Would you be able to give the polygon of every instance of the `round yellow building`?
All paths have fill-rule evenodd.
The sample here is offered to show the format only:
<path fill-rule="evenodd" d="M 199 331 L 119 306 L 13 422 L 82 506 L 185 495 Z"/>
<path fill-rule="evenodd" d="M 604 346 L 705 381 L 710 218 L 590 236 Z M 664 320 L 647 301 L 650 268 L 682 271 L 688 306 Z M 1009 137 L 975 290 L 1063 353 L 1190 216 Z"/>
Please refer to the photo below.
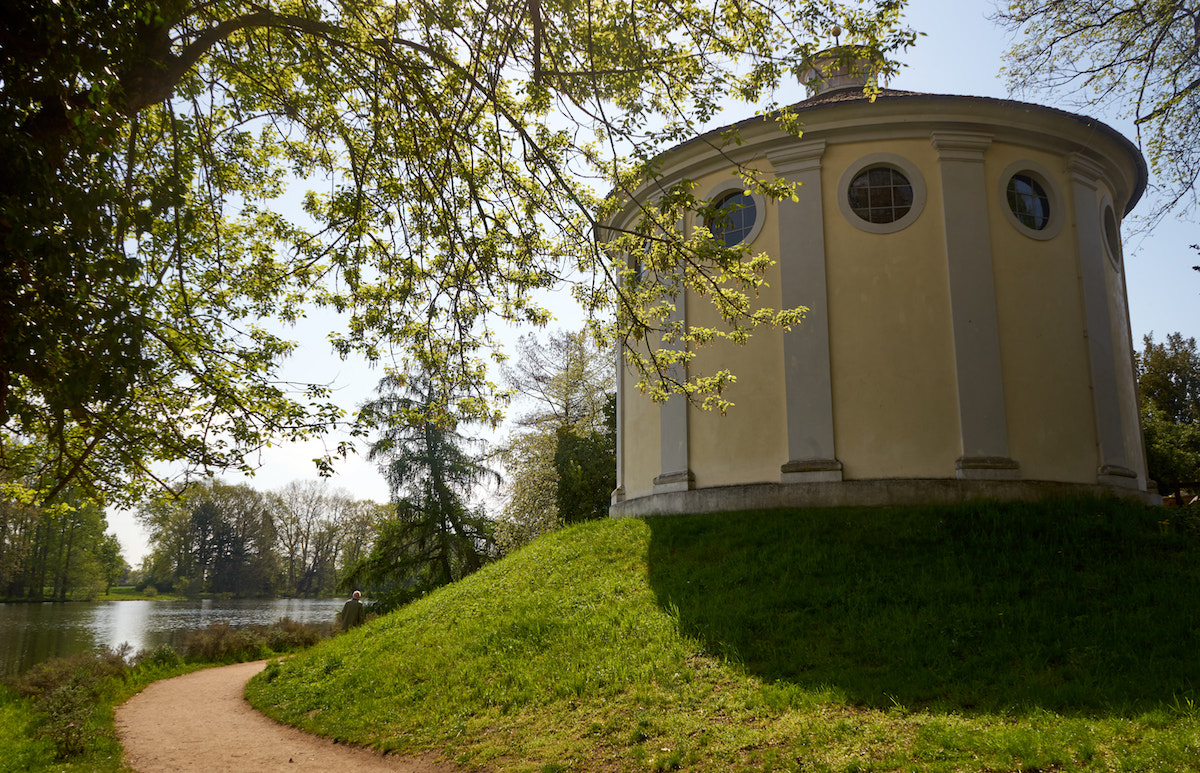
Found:
<path fill-rule="evenodd" d="M 740 145 L 715 150 L 722 129 L 675 148 L 663 158 L 662 175 L 669 180 L 694 180 L 698 192 L 715 201 L 744 190 L 733 163 L 750 165 L 798 183 L 798 201 L 770 201 L 753 194 L 741 200 L 737 236 L 774 258 L 764 304 L 776 308 L 809 307 L 805 322 L 789 331 L 759 331 L 748 344 L 704 352 L 740 377 L 727 394 L 736 404 L 725 416 L 701 410 L 678 396 L 658 405 L 637 391 L 636 379 L 622 366 L 618 378 L 618 471 L 611 512 L 616 515 L 736 510 L 775 506 L 952 502 L 976 498 L 1021 499 L 1075 491 L 1108 492 L 1150 500 L 1137 402 L 1120 233 L 1121 218 L 1136 204 L 1146 185 L 1146 164 L 1134 144 L 1096 120 L 1055 109 L 1000 99 L 884 91 L 873 102 L 863 97 L 861 81 L 830 79 L 815 95 L 793 107 L 804 125 L 800 139 L 761 119 L 740 123 Z M 713 324 L 708 306 L 681 297 L 676 313 L 688 323 Z M 623 227 L 637 216 L 632 204 L 611 223 Z"/>

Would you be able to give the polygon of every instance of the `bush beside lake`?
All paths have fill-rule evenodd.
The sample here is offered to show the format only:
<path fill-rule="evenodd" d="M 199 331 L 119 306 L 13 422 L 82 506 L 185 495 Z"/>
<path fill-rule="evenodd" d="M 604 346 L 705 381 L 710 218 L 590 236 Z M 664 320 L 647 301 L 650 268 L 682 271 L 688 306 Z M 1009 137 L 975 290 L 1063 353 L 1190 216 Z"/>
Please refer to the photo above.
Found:
<path fill-rule="evenodd" d="M 270 667 L 250 683 L 253 704 L 282 721 L 341 740 L 399 753 L 437 752 L 465 765 L 511 771 L 620 770 L 1200 770 L 1200 531 L 1193 513 L 1089 499 L 1036 504 L 914 508 L 799 510 L 595 522 L 562 531 L 392 614 Z"/>
<path fill-rule="evenodd" d="M 303 624 L 284 619 L 273 625 L 236 628 L 224 623 L 187 634 L 177 649 L 165 644 L 133 655 L 127 650 L 104 650 L 44 661 L 0 688 L 0 750 L 0 773 L 23 771 L 84 771 L 91 773 L 126 771 L 113 724 L 114 708 L 154 681 L 187 673 L 214 664 L 226 664 L 264 658 L 308 647 L 332 632 L 332 625 Z"/>

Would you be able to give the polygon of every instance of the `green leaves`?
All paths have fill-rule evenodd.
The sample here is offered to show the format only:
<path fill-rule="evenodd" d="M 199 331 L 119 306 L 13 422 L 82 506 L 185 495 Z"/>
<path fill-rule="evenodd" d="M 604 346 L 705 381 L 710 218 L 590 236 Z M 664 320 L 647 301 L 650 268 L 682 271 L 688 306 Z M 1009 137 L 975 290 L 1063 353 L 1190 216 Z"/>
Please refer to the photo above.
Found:
<path fill-rule="evenodd" d="M 459 394 L 460 418 L 495 422 L 499 415 L 486 374 L 497 324 L 546 322 L 539 292 L 575 281 L 577 296 L 604 329 L 616 341 L 648 341 L 683 286 L 705 291 L 740 341 L 756 326 L 795 319 L 747 312 L 767 259 L 668 239 L 649 257 L 656 277 L 680 267 L 678 286 L 663 294 L 628 295 L 615 289 L 622 270 L 595 238 L 608 190 L 623 194 L 653 173 L 649 160 L 711 120 L 730 97 L 761 100 L 821 42 L 835 20 L 857 41 L 886 54 L 909 45 L 913 35 L 896 27 L 898 3 L 773 0 L 765 5 L 668 0 L 544 0 L 531 4 L 354 2 L 131 0 L 108 6 L 64 1 L 3 21 L 4 57 L 0 57 L 0 151 L 10 163 L 0 174 L 0 310 L 4 371 L 0 384 L 0 466 L 50 499 L 73 479 L 107 500 L 133 500 L 153 481 L 156 462 L 198 470 L 246 467 L 244 456 L 272 440 L 307 437 L 341 421 L 332 403 L 283 390 L 275 374 L 291 347 L 258 318 L 294 320 L 313 304 L 343 311 L 350 325 L 331 336 L 335 351 L 426 373 L 439 394 Z M 47 464 L 24 469 L 11 449 L 19 437 L 45 441 Z M 716 383 L 665 379 L 654 388 L 700 394 Z M 660 331 L 681 345 L 719 334 L 716 328 L 690 333 L 669 325 Z M 670 366 L 672 354 L 646 360 L 647 374 Z M 685 196 L 653 220 L 699 205 Z M 770 194 L 774 182 L 749 176 L 746 185 Z"/>
<path fill-rule="evenodd" d="M 513 363 L 502 368 L 504 383 L 520 403 L 533 406 L 516 418 L 516 426 L 497 453 L 506 470 L 505 505 L 496 522 L 496 541 L 506 554 L 563 524 L 606 514 L 610 495 L 615 485 L 615 402 L 612 355 L 584 331 L 556 331 L 541 339 L 531 334 L 520 337 Z"/>
<path fill-rule="evenodd" d="M 613 272 L 619 285 L 615 292 L 616 317 L 611 322 L 593 324 L 602 336 L 620 343 L 624 360 L 640 377 L 636 386 L 657 402 L 681 392 L 708 410 L 726 411 L 732 404 L 723 397 L 724 390 L 737 376 L 725 370 L 707 373 L 692 365 L 698 351 L 717 342 L 746 343 L 758 327 L 788 327 L 801 323 L 807 308 L 775 309 L 761 305 L 758 295 L 765 286 L 767 270 L 775 263 L 766 253 L 755 253 L 744 242 L 731 246 L 713 235 L 725 218 L 720 199 L 708 200 L 695 196 L 693 181 L 686 180 L 653 192 L 653 201 L 639 201 L 642 179 L 653 179 L 654 165 L 646 165 L 641 178 L 630 176 L 621 197 L 612 196 L 605 212 L 614 217 L 617 203 L 633 205 L 637 219 L 623 230 L 609 227 L 608 249 L 614 260 Z M 738 170 L 747 193 L 776 200 L 794 198 L 794 184 L 748 168 Z M 683 317 L 680 300 L 685 294 L 708 302 L 716 313 L 713 323 L 698 324 L 699 314 Z M 736 130 L 725 135 L 724 143 L 737 144 Z M 688 229 L 680 227 L 687 220 L 695 223 Z"/>
<path fill-rule="evenodd" d="M 1183 504 L 1181 489 L 1200 483 L 1200 359 L 1194 338 L 1184 339 L 1180 333 L 1170 333 L 1165 343 L 1156 344 L 1149 334 L 1144 339 L 1145 350 L 1136 355 L 1141 416 L 1146 447 L 1149 476 L 1158 482 L 1160 490 L 1173 492 L 1178 503 Z"/>
<path fill-rule="evenodd" d="M 374 600 L 371 607 L 384 612 L 479 569 L 488 557 L 492 543 L 492 526 L 481 507 L 472 508 L 468 502 L 477 485 L 489 479 L 498 483 L 500 477 L 485 466 L 484 460 L 469 453 L 473 441 L 455 432 L 455 414 L 467 411 L 452 411 L 457 396 L 439 394 L 428 376 L 392 374 L 380 381 L 377 399 L 362 407 L 365 417 L 380 428 L 378 436 L 371 444 L 370 458 L 378 461 L 392 491 L 396 517 L 383 521 L 370 553 L 349 569 L 342 585 L 364 589 Z"/>

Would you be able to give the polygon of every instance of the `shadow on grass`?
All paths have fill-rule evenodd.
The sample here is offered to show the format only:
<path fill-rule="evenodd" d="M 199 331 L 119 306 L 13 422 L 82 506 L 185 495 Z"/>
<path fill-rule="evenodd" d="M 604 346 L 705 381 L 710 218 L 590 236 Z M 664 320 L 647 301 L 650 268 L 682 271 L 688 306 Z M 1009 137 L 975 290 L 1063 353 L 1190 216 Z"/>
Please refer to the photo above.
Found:
<path fill-rule="evenodd" d="M 661 605 L 677 615 L 683 632 L 699 639 L 707 649 L 767 681 L 837 689 L 855 704 L 884 708 L 896 704 L 949 710 L 1131 714 L 1200 697 L 1200 539 L 1194 515 L 1104 500 L 1084 499 L 1049 503 L 916 508 L 789 510 L 650 519 L 649 578 Z"/>

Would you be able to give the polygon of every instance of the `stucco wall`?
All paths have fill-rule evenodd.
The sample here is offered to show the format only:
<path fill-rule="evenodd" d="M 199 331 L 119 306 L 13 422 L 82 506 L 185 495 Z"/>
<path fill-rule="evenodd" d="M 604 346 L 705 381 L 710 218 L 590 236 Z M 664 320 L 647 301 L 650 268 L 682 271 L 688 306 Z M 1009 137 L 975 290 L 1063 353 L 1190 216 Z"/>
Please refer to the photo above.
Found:
<path fill-rule="evenodd" d="M 1115 251 L 1110 253 L 1106 239 L 1106 265 L 1105 272 L 1113 345 L 1113 356 L 1117 371 L 1118 398 L 1120 406 L 1127 466 L 1138 474 L 1139 488 L 1146 488 L 1147 476 L 1143 437 L 1141 432 L 1136 385 L 1136 374 L 1133 361 L 1135 344 L 1132 340 L 1128 310 L 1127 289 L 1124 270 L 1124 258 L 1121 245 L 1117 245 Z M 1103 207 L 1112 205 L 1114 194 L 1106 185 L 1102 192 Z M 1119 234 L 1120 222 L 1120 210 L 1114 207 L 1115 220 Z M 1140 349 L 1140 341 L 1135 347 Z"/>
<path fill-rule="evenodd" d="M 1073 210 L 1069 180 L 1063 158 L 1024 147 L 1000 143 L 992 145 L 985 156 L 998 318 L 1011 455 L 1021 466 L 1022 478 L 1094 483 L 1098 464 L 1094 410 L 1090 400 L 1090 376 L 1076 243 L 1070 214 Z M 1066 219 L 1059 233 L 1050 240 L 1037 240 L 1015 229 L 1003 212 L 1008 205 L 1002 197 L 1003 172 L 1017 162 L 1033 162 L 1050 173 L 1060 217 Z"/>
<path fill-rule="evenodd" d="M 660 455 L 660 407 L 637 389 L 637 378 L 626 368 L 622 368 L 622 412 L 624 421 L 621 460 L 622 468 L 620 478 L 624 486 L 626 499 L 647 495 L 653 493 L 653 478 L 661 472 Z"/>
<path fill-rule="evenodd" d="M 697 352 L 695 367 L 706 374 L 725 367 L 738 377 L 724 395 L 735 404 L 725 415 L 693 406 L 689 410 L 689 460 L 697 488 L 745 482 L 778 481 L 781 463 L 787 461 L 786 428 L 781 420 L 784 409 L 784 387 L 781 331 L 761 328 L 744 346 L 721 340 Z M 779 255 L 778 208 L 774 202 L 766 200 L 760 214 L 763 224 L 751 246 L 753 253 L 765 252 L 774 256 Z M 778 262 L 766 272 L 767 286 L 761 289 L 757 302 L 760 307 L 780 308 L 780 268 Z M 688 299 L 689 324 L 720 325 L 719 317 L 707 299 Z M 697 179 L 697 190 L 705 193 L 726 181 L 733 182 L 729 174 L 722 172 Z"/>
<path fill-rule="evenodd" d="M 822 176 L 834 421 L 837 450 L 845 478 L 952 477 L 958 452 L 957 400 L 944 243 L 936 155 L 928 140 L 831 145 L 822 161 Z M 869 234 L 850 223 L 839 210 L 840 181 L 847 168 L 862 156 L 884 150 L 908 159 L 921 170 L 929 195 L 923 211 L 914 223 L 898 233 Z"/>

